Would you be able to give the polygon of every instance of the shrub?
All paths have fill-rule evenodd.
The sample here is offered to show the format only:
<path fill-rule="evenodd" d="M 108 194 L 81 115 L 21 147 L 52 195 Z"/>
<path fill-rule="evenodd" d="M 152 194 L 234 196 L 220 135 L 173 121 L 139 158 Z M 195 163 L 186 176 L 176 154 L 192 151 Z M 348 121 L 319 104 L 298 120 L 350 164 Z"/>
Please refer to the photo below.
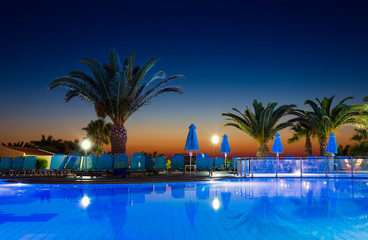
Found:
<path fill-rule="evenodd" d="M 48 165 L 48 161 L 44 159 L 37 159 L 36 165 L 36 169 L 46 169 Z"/>

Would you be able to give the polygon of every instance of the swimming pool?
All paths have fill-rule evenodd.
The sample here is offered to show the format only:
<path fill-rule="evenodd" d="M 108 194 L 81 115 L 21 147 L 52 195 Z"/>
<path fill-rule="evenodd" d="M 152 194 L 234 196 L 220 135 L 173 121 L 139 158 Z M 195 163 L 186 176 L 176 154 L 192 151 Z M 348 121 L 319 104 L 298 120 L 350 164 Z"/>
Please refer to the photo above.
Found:
<path fill-rule="evenodd" d="M 360 179 L 236 179 L 207 182 L 165 183 L 143 184 L 98 184 L 94 185 L 50 184 L 21 184 L 0 182 L 0 239 L 212 239 L 364 239 L 368 239 L 368 181 Z"/>

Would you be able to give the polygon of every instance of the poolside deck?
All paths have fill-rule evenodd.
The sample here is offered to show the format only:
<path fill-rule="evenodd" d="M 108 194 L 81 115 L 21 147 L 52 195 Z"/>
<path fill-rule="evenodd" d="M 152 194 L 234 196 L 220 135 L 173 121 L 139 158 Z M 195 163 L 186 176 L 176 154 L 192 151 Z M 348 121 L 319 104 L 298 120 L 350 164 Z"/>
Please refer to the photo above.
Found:
<path fill-rule="evenodd" d="M 195 176 L 193 172 L 190 176 L 189 174 L 183 175 L 180 171 L 169 176 L 165 173 L 161 173 L 157 175 L 146 175 L 144 179 L 141 175 L 132 175 L 128 178 L 123 178 L 119 177 L 113 178 L 97 178 L 91 179 L 90 177 L 76 178 L 72 176 L 63 177 L 53 176 L 21 176 L 23 175 L 15 176 L 1 176 L 0 179 L 7 179 L 10 181 L 26 183 L 48 183 L 55 184 L 53 183 L 64 184 L 96 184 L 117 183 L 115 184 L 124 183 L 147 183 L 170 182 L 179 182 L 200 181 L 204 181 L 224 179 L 233 178 L 239 178 L 231 172 L 213 172 L 213 176 L 210 178 L 208 172 L 200 172 Z"/>
<path fill-rule="evenodd" d="M 196 175 L 187 173 L 186 176 L 179 172 L 174 173 L 170 176 L 162 172 L 156 175 L 152 174 L 148 174 L 143 179 L 141 175 L 134 174 L 127 178 L 116 177 L 110 178 L 95 178 L 91 179 L 90 177 L 76 178 L 72 176 L 61 177 L 57 176 L 39 176 L 35 175 L 31 176 L 25 176 L 21 175 L 17 176 L 0 176 L 0 179 L 6 179 L 11 182 L 30 183 L 71 184 L 104 184 L 111 183 L 115 184 L 134 183 L 149 183 L 172 182 L 181 182 L 204 181 L 216 180 L 234 178 L 276 178 L 275 173 L 254 173 L 253 176 L 249 174 L 241 176 L 235 175 L 233 171 L 214 171 L 212 177 L 209 176 L 208 172 L 200 172 Z M 352 174 L 342 173 L 336 174 L 332 173 L 328 173 L 327 177 L 330 178 L 352 178 Z M 326 178 L 324 173 L 307 173 L 303 174 L 302 178 Z M 286 173 L 280 173 L 277 178 L 301 178 L 300 174 Z M 360 178 L 368 179 L 368 173 L 362 174 L 354 174 L 353 178 Z"/>

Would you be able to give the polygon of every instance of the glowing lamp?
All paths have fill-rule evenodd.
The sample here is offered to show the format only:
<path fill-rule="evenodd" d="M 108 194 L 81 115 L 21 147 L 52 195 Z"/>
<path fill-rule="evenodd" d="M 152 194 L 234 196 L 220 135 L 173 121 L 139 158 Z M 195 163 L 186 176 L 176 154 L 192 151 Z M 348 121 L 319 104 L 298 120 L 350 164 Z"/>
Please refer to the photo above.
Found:
<path fill-rule="evenodd" d="M 81 147 L 84 148 L 82 149 L 86 151 L 91 148 L 91 143 L 88 139 L 84 139 L 81 144 Z"/>
<path fill-rule="evenodd" d="M 215 134 L 212 138 L 212 140 L 213 144 L 217 144 L 219 141 L 219 137 L 216 135 Z"/>

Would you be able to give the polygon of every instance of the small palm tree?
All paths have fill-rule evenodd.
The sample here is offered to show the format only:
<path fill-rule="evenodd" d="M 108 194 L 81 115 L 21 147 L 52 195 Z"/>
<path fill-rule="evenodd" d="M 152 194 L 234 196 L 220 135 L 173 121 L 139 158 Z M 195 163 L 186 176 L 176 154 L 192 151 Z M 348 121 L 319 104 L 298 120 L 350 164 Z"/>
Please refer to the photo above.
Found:
<path fill-rule="evenodd" d="M 355 133 L 351 139 L 352 140 L 356 143 L 355 144 L 351 149 L 351 155 L 356 156 L 366 156 L 368 153 L 368 128 L 360 128 L 362 129 L 356 128 L 355 131 Z"/>
<path fill-rule="evenodd" d="M 31 143 L 25 143 L 22 141 L 23 142 L 17 141 L 19 142 L 15 142 L 13 143 L 9 142 L 8 144 L 2 143 L 3 146 L 7 146 L 18 147 L 33 147 L 29 144 Z"/>
<path fill-rule="evenodd" d="M 31 141 L 31 144 L 38 148 L 49 151 L 55 153 L 60 153 L 63 151 L 63 147 L 62 145 L 63 140 L 61 139 L 54 139 L 53 136 L 49 135 L 46 139 L 45 135 L 41 135 L 41 140 L 37 141 Z"/>
<path fill-rule="evenodd" d="M 345 103 L 348 100 L 352 99 L 352 97 L 348 97 L 344 99 L 334 106 L 332 104 L 334 97 L 333 95 L 331 98 L 324 97 L 321 102 L 317 97 L 315 102 L 311 100 L 306 100 L 305 104 L 310 106 L 312 109 L 312 111 L 308 111 L 296 110 L 292 113 L 297 116 L 296 118 L 291 120 L 291 121 L 300 123 L 313 129 L 319 140 L 320 144 L 320 154 L 321 156 L 325 155 L 326 148 L 328 143 L 328 138 L 329 134 L 334 132 L 343 126 L 356 125 L 362 125 L 366 121 L 362 118 L 367 115 L 367 111 L 365 111 L 364 105 L 349 105 Z"/>
<path fill-rule="evenodd" d="M 348 156 L 350 153 L 350 145 L 346 145 L 344 148 L 341 144 L 338 147 L 338 154 L 337 152 L 336 156 Z"/>
<path fill-rule="evenodd" d="M 270 139 L 272 139 L 277 132 L 287 127 L 292 126 L 292 122 L 287 122 L 279 123 L 279 121 L 283 116 L 288 115 L 291 110 L 297 106 L 293 105 L 283 105 L 276 109 L 275 110 L 277 103 L 268 103 L 266 107 L 263 106 L 261 102 L 257 102 L 257 100 L 253 101 L 254 114 L 246 105 L 246 109 L 244 113 L 241 113 L 236 107 L 231 109 L 240 115 L 238 115 L 231 113 L 222 113 L 221 116 L 226 116 L 226 120 L 232 121 L 231 123 L 227 123 L 223 126 L 231 126 L 239 129 L 247 134 L 257 141 L 259 145 L 257 152 L 257 157 L 262 157 L 269 156 L 269 150 L 266 144 L 267 144 Z"/>
<path fill-rule="evenodd" d="M 314 135 L 312 129 L 307 126 L 297 123 L 291 129 L 293 132 L 293 136 L 287 140 L 289 144 L 294 143 L 298 141 L 302 138 L 304 137 L 306 138 L 305 145 L 305 155 L 308 156 L 312 155 L 312 144 L 311 139 L 313 136 Z"/>
<path fill-rule="evenodd" d="M 75 97 L 79 97 L 84 100 L 93 104 L 98 117 L 103 118 L 107 116 L 111 119 L 113 126 L 110 133 L 110 138 L 112 153 L 126 153 L 127 131 L 124 125 L 127 120 L 138 110 L 143 106 L 149 104 L 152 99 L 164 93 L 172 92 L 177 93 L 183 93 L 182 88 L 175 86 L 163 86 L 175 79 L 183 78 L 183 75 L 177 75 L 167 78 L 165 72 L 159 71 L 146 81 L 145 78 L 146 74 L 154 65 L 158 59 L 157 57 L 151 58 L 147 63 L 142 66 L 134 66 L 135 53 L 134 52 L 121 64 L 117 51 L 114 49 L 110 51 L 109 63 L 101 65 L 96 60 L 89 58 L 83 58 L 80 62 L 88 67 L 93 74 L 93 77 L 81 71 L 71 71 L 68 76 L 58 78 L 50 82 L 48 88 L 51 90 L 58 87 L 63 87 L 69 89 L 65 96 L 64 101 L 66 102 Z M 155 79 L 160 81 L 154 85 Z"/>
<path fill-rule="evenodd" d="M 93 141 L 93 142 L 96 147 L 96 154 L 100 154 L 103 153 L 103 147 L 105 143 L 106 145 L 110 143 L 109 138 L 110 132 L 112 128 L 112 123 L 106 123 L 104 119 L 99 119 L 94 121 L 90 121 L 90 122 L 87 127 L 81 129 L 85 131 L 86 131 L 87 135 L 88 138 Z"/>

